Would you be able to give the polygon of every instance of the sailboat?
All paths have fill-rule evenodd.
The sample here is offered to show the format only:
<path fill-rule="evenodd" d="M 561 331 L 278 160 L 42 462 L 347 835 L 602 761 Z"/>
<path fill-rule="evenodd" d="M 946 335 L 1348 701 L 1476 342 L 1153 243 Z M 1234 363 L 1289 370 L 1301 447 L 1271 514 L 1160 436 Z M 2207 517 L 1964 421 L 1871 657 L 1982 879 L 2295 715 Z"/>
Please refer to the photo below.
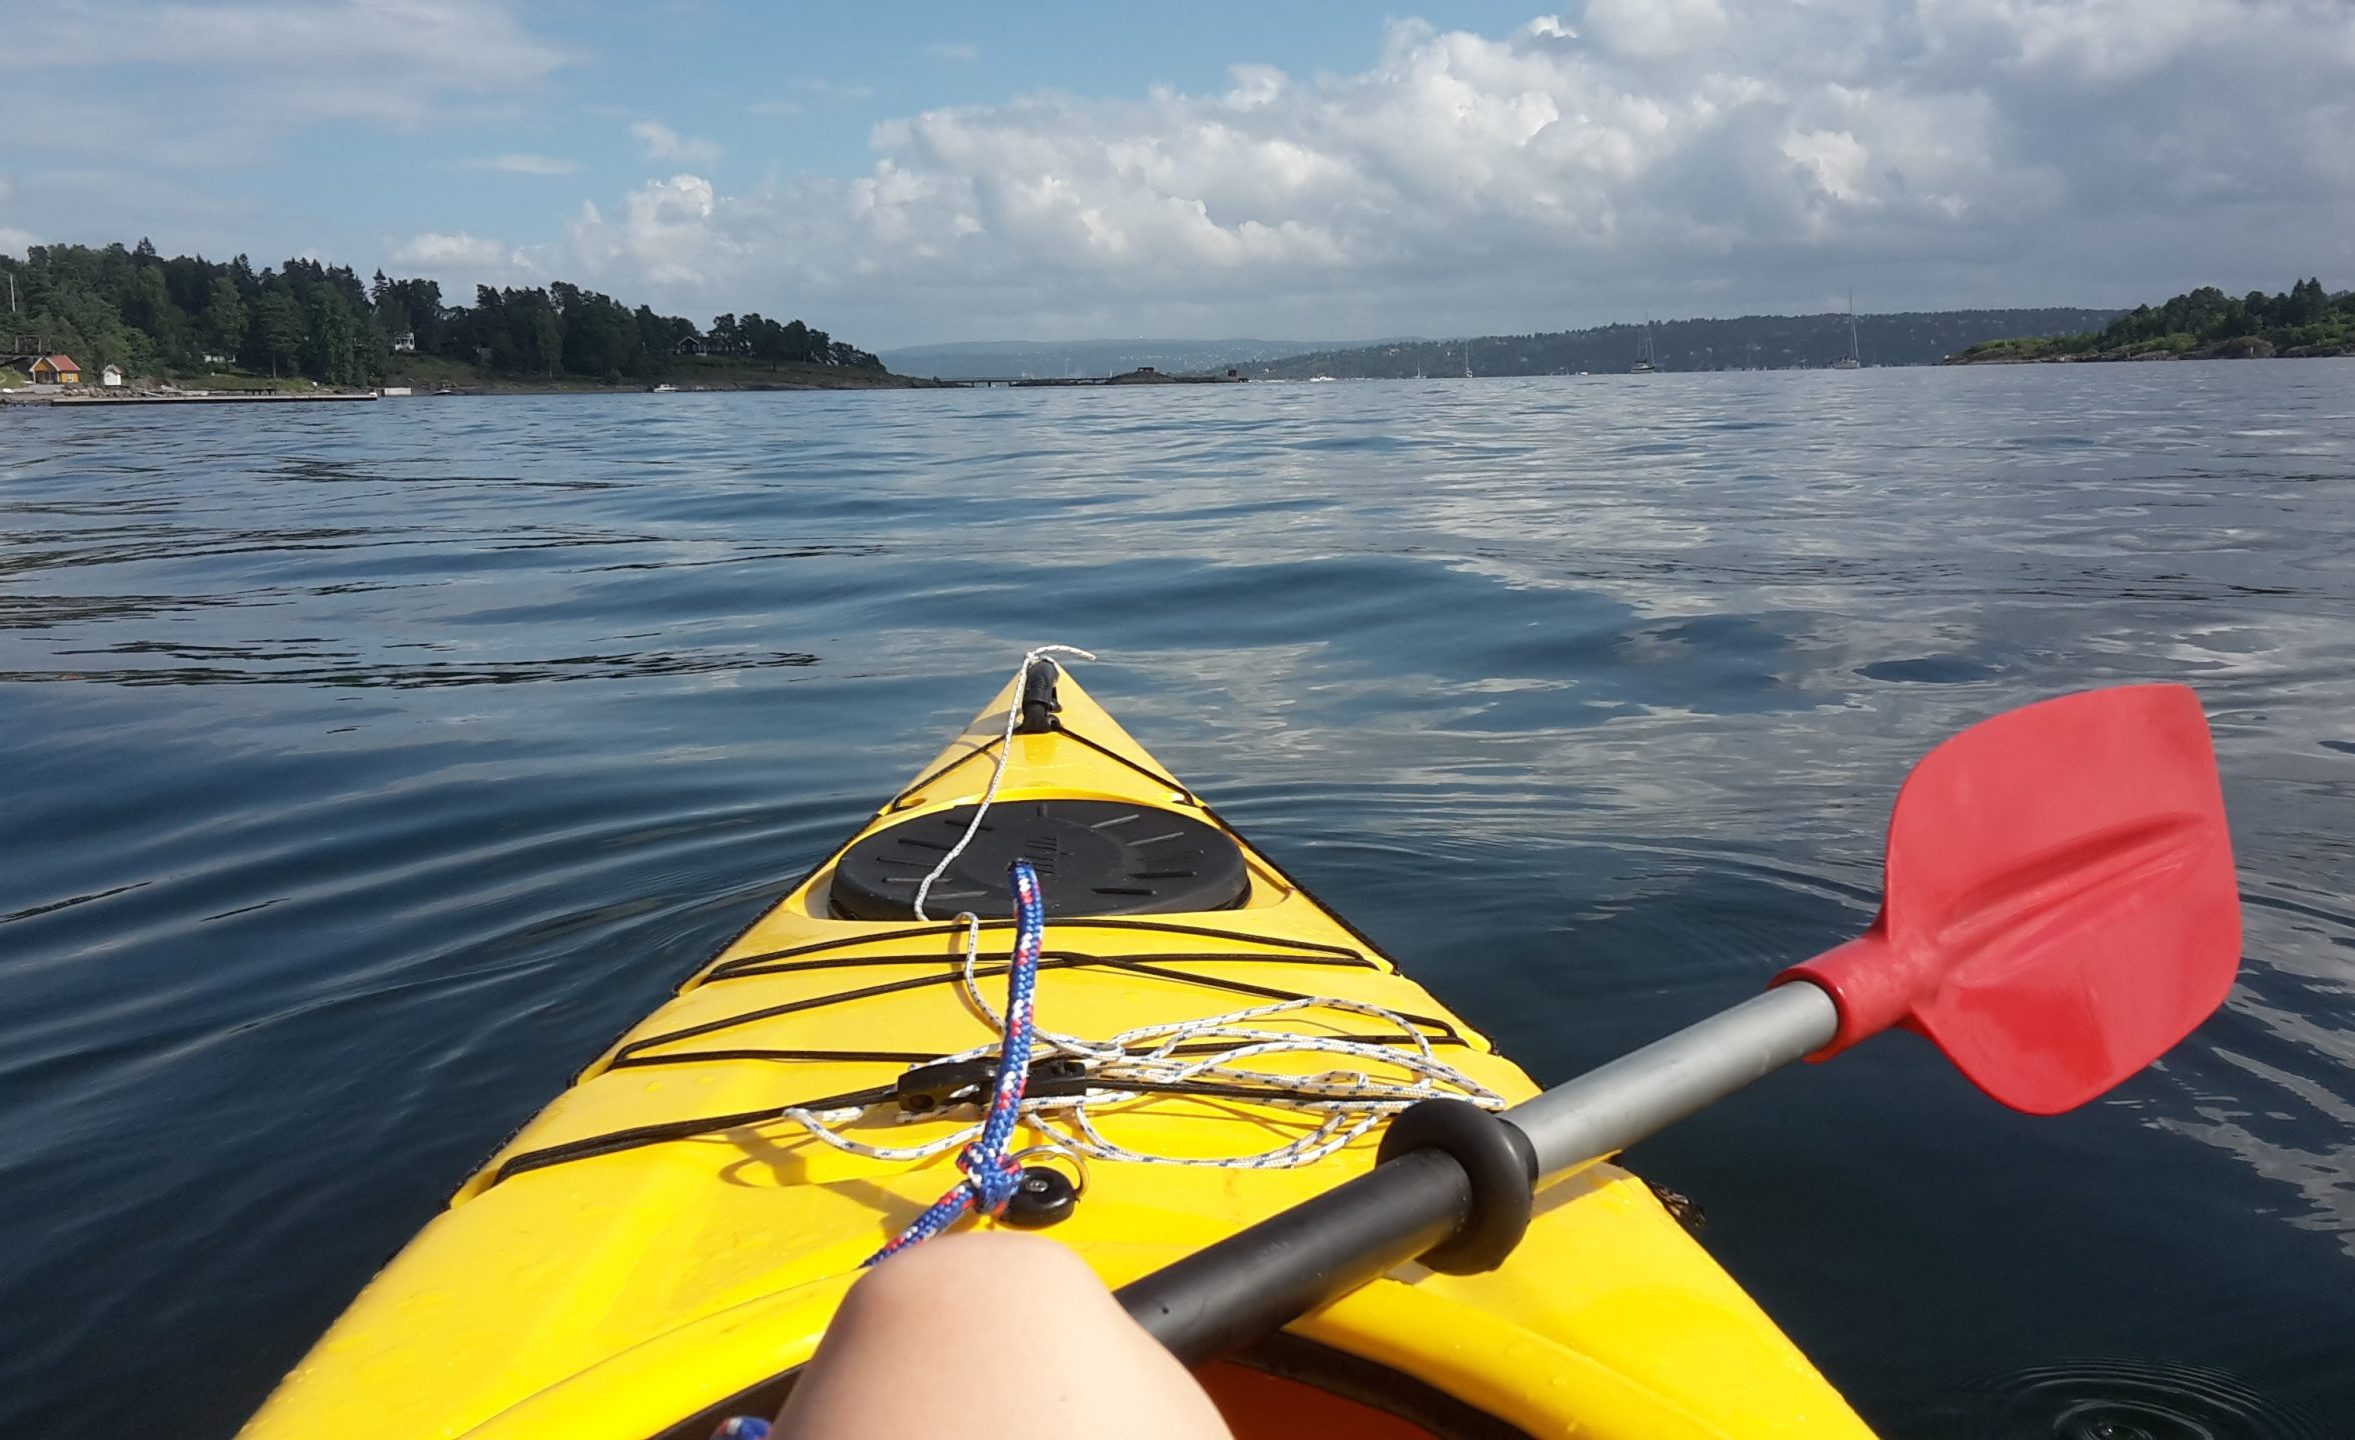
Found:
<path fill-rule="evenodd" d="M 1475 378 L 1471 357 L 1472 346 L 1469 339 L 1465 344 L 1465 354 L 1463 378 L 1470 379 Z"/>
<path fill-rule="evenodd" d="M 1644 330 L 1639 340 L 1638 356 L 1631 368 L 1631 374 L 1654 374 L 1657 369 L 1652 322 L 1647 319 Z"/>
<path fill-rule="evenodd" d="M 1848 308 L 1850 342 L 1847 355 L 1833 362 L 1830 368 L 1837 370 L 1855 370 L 1860 368 L 1860 360 L 1858 344 L 1856 320 L 1853 303 L 1853 293 L 1851 291 Z"/>

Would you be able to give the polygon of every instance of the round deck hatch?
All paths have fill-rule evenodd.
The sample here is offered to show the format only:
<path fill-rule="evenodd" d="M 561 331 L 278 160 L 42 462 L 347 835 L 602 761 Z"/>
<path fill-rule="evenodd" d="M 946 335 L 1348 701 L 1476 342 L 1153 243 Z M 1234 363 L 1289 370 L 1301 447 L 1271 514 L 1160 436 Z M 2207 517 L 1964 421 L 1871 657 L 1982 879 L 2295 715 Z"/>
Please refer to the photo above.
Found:
<path fill-rule="evenodd" d="M 1037 870 L 1049 916 L 1129 915 L 1222 910 L 1240 905 L 1250 886 L 1240 849 L 1222 830 L 1200 819 L 1167 809 L 1102 800 L 1026 800 L 994 803 L 973 841 L 933 886 L 926 900 L 927 914 L 940 919 L 968 910 L 987 918 L 1007 918 L 1013 911 L 1006 870 L 1015 857 L 1028 859 Z M 915 889 L 965 833 L 977 807 L 964 806 L 901 822 L 862 838 L 845 853 L 836 869 L 829 898 L 836 912 L 851 919 L 912 920 Z"/>

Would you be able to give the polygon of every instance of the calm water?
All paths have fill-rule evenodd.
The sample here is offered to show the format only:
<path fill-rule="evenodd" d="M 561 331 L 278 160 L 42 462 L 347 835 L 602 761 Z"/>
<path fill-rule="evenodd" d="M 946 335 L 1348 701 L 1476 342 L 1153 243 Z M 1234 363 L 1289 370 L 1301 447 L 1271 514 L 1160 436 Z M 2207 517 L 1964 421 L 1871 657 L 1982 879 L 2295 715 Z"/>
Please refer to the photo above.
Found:
<path fill-rule="evenodd" d="M 1776 1079 L 1639 1151 L 1639 1166 L 1704 1205 L 1714 1250 L 1890 1436 L 2317 1436 L 2355 1433 L 2355 362 L 1024 392 L 445 400 L 292 410 L 0 414 L 0 1434 L 67 1434 L 130 1408 L 194 1437 L 226 1435 L 367 1277 L 511 1129 L 928 757 L 1036 641 L 1099 648 L 1087 683 L 1174 768 L 1544 1079 L 1563 1077 L 1728 1002 L 1870 919 L 1886 804 L 1908 764 L 1946 734 L 2001 708 L 2091 683 L 2167 678 L 2197 685 L 2216 725 L 2248 904 L 2248 963 L 2229 1009 L 2161 1066 L 2079 1115 L 2034 1122 L 1985 1103 L 1909 1038 Z"/>

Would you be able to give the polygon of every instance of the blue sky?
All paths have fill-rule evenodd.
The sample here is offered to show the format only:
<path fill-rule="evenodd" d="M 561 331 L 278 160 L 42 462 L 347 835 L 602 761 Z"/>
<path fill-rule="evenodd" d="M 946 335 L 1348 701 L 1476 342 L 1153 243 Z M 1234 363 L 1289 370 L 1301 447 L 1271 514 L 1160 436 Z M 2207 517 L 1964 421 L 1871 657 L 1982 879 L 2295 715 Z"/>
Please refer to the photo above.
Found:
<path fill-rule="evenodd" d="M 724 309 L 799 315 L 861 343 L 1154 334 L 1313 337 L 1521 330 L 1657 315 L 1829 308 L 1852 288 L 1865 310 L 2008 304 L 2128 304 L 2204 283 L 2277 289 L 2301 273 L 2355 279 L 2355 5 L 2329 0 L 1580 0 L 1561 10 L 1486 2 L 1387 14 L 1352 4 L 1027 5 L 513 4 L 485 0 L 58 0 L 10 7 L 0 66 L 17 114 L 59 118 L 0 137 L 0 246 L 152 237 L 166 250 L 316 256 L 466 286 L 568 279 L 700 317 Z"/>

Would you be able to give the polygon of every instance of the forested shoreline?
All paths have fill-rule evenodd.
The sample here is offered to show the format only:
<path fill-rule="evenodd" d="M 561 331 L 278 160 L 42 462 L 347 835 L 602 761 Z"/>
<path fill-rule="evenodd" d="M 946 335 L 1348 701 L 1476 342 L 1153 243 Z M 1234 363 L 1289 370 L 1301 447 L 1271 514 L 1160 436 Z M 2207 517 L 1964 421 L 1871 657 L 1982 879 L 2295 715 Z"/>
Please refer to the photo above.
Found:
<path fill-rule="evenodd" d="M 643 383 L 663 379 L 708 354 L 784 367 L 827 367 L 882 374 L 878 358 L 797 319 L 781 322 L 753 313 L 716 315 L 708 328 L 563 281 L 525 289 L 476 286 L 472 304 L 447 305 L 436 280 L 375 275 L 364 282 L 352 268 L 300 257 L 257 270 L 244 254 L 224 262 L 193 256 L 164 257 L 145 239 L 134 247 L 32 246 L 23 259 L 0 254 L 0 280 L 12 307 L 0 329 L 0 353 L 39 351 L 69 355 L 90 375 L 111 364 L 141 379 L 177 379 L 235 370 L 344 387 L 374 386 L 417 366 L 419 358 L 463 366 L 491 379 Z"/>
<path fill-rule="evenodd" d="M 2317 278 L 2308 278 L 2274 296 L 2257 290 L 2237 299 L 2210 285 L 2175 296 L 2159 307 L 2142 305 L 2097 331 L 1987 341 L 1955 355 L 1948 363 L 1970 364 L 2051 361 L 2093 361 L 2330 356 L 2355 354 L 2355 290 L 2332 296 Z"/>

